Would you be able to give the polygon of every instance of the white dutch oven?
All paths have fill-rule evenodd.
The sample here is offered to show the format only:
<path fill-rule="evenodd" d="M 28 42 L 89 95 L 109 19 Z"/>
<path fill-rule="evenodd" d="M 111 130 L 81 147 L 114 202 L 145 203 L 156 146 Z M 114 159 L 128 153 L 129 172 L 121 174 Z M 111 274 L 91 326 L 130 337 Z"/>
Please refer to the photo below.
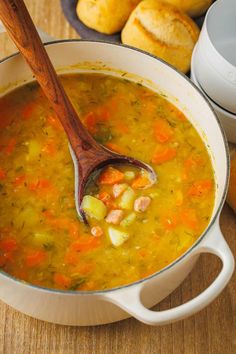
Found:
<path fill-rule="evenodd" d="M 60 72 L 99 71 L 99 62 L 104 65 L 100 72 L 120 76 L 125 73 L 130 73 L 127 77 L 163 93 L 188 116 L 207 144 L 214 168 L 217 187 L 214 211 L 209 225 L 205 232 L 185 254 L 167 267 L 153 275 L 145 279 L 127 286 L 105 291 L 84 292 L 62 291 L 46 289 L 26 284 L 2 272 L 0 274 L 0 298 L 9 305 L 22 312 L 39 319 L 56 323 L 70 325 L 96 325 L 114 322 L 132 316 L 145 323 L 153 325 L 162 325 L 182 319 L 195 313 L 209 304 L 224 288 L 232 275 L 234 267 L 234 260 L 231 252 L 221 233 L 219 226 L 219 215 L 225 199 L 228 182 L 229 166 L 229 160 L 226 141 L 218 120 L 207 102 L 198 89 L 184 76 L 163 62 L 151 56 L 130 48 L 106 43 L 82 41 L 59 41 L 46 45 L 47 50 L 54 65 Z M 187 276 L 201 253 L 209 253 L 214 254 L 222 260 L 222 268 L 220 273 L 211 285 L 199 295 L 185 304 L 169 310 L 155 312 L 148 309 L 171 293 Z M 17 54 L 4 60 L 0 63 L 0 85 L 3 89 L 1 94 L 6 93 L 8 87 L 18 86 L 24 82 L 32 80 L 32 75 L 21 56 Z"/>

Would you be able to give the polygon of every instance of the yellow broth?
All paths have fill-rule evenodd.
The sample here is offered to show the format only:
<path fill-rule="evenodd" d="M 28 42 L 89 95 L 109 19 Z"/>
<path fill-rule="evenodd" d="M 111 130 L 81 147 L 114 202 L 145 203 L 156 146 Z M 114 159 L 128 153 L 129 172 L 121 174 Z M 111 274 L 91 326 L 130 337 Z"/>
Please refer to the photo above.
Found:
<path fill-rule="evenodd" d="M 186 251 L 197 239 L 208 225 L 214 204 L 215 185 L 213 171 L 207 149 L 196 130 L 183 114 L 163 97 L 138 84 L 109 76 L 95 74 L 63 75 L 61 80 L 78 113 L 85 125 L 98 142 L 118 152 L 132 156 L 152 165 L 158 176 L 157 183 L 147 188 L 133 188 L 136 198 L 145 195 L 152 201 L 145 212 L 134 212 L 133 207 L 123 210 L 123 219 L 131 213 L 135 213 L 135 218 L 130 225 L 123 226 L 122 222 L 114 228 L 128 234 L 128 238 L 119 246 L 113 245 L 107 229 L 111 226 L 105 219 L 99 221 L 89 216 L 90 226 L 85 225 L 79 221 L 75 208 L 74 197 L 74 174 L 73 165 L 68 148 L 68 140 L 60 124 L 41 90 L 36 83 L 31 83 L 17 89 L 0 99 L 0 265 L 1 269 L 14 276 L 27 282 L 50 288 L 81 290 L 107 289 L 134 282 L 156 272 L 169 264 Z M 112 191 L 113 185 L 96 181 L 88 187 L 87 193 L 99 198 L 99 193 L 108 194 L 110 201 L 104 200 L 108 211 L 119 208 L 121 196 L 114 198 Z M 130 188 L 141 172 L 126 166 L 118 167 L 122 174 L 128 172 L 128 180 L 125 176 L 119 183 L 126 183 Z M 90 228 L 99 226 L 102 230 L 102 235 L 93 235 Z"/>

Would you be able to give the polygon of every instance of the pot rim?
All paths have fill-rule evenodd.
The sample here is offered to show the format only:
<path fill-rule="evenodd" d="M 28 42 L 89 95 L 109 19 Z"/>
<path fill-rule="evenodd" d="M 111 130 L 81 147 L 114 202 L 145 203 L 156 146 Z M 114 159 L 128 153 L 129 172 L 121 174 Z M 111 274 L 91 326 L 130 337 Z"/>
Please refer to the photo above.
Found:
<path fill-rule="evenodd" d="M 191 80 L 191 79 L 170 64 L 158 57 L 142 50 L 131 46 L 120 43 L 112 43 L 105 40 L 61 39 L 44 43 L 44 46 L 48 46 L 60 43 L 74 43 L 72 42 L 99 43 L 111 46 L 115 46 L 127 48 L 150 57 L 158 61 L 167 66 L 189 83 L 200 95 L 207 105 L 213 114 L 217 123 L 221 133 L 226 154 L 226 181 L 221 199 L 218 207 L 211 221 L 205 230 L 188 250 L 170 264 L 149 276 L 132 283 L 119 286 L 114 288 L 101 290 L 87 291 L 63 290 L 47 288 L 42 286 L 34 285 L 23 281 L 11 275 L 4 271 L 0 270 L 0 275 L 27 287 L 46 293 L 61 295 L 68 295 L 73 296 L 84 295 L 101 295 L 109 293 L 114 293 L 120 290 L 131 288 L 144 283 L 170 269 L 190 254 L 200 243 L 205 237 L 217 220 L 226 198 L 229 181 L 230 160 L 229 149 L 225 133 L 219 119 L 208 101 L 201 91 Z M 9 60 L 20 55 L 20 52 L 16 52 L 0 60 L 0 65 Z"/>

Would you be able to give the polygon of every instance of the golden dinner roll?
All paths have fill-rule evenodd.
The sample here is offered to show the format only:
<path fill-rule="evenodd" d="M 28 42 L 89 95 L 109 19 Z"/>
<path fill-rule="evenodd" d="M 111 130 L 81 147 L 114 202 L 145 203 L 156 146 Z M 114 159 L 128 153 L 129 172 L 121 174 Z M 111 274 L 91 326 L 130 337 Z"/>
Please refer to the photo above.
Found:
<path fill-rule="evenodd" d="M 185 73 L 189 71 L 192 51 L 199 35 L 199 29 L 192 19 L 172 5 L 156 0 L 144 0 L 137 6 L 130 16 L 122 32 L 122 43 L 130 45 L 142 49 L 159 57 L 176 67 L 178 69 Z"/>
<path fill-rule="evenodd" d="M 79 18 L 86 26 L 102 33 L 108 34 L 112 34 L 118 32 L 122 29 L 130 14 L 135 7 L 141 0 L 119 0 L 121 1 L 113 0 L 79 0 L 77 7 L 77 14 Z"/>
<path fill-rule="evenodd" d="M 231 152 L 231 163 L 230 176 L 229 191 L 228 189 L 227 201 L 232 208 L 235 212 L 236 214 L 236 148 L 233 148 Z"/>
<path fill-rule="evenodd" d="M 201 15 L 205 13 L 212 3 L 212 0 L 163 0 L 166 2 L 170 4 L 174 5 L 192 17 L 196 17 Z"/>

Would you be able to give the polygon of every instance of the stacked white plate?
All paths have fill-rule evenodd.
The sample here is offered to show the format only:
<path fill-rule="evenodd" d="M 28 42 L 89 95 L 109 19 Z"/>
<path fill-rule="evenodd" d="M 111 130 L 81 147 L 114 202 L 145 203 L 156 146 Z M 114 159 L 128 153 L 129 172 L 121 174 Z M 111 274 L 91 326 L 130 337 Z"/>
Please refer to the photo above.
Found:
<path fill-rule="evenodd" d="M 207 12 L 200 36 L 193 53 L 191 67 L 191 79 L 206 96 L 220 120 L 224 128 L 229 141 L 236 143 L 236 0 L 217 0 Z"/>

